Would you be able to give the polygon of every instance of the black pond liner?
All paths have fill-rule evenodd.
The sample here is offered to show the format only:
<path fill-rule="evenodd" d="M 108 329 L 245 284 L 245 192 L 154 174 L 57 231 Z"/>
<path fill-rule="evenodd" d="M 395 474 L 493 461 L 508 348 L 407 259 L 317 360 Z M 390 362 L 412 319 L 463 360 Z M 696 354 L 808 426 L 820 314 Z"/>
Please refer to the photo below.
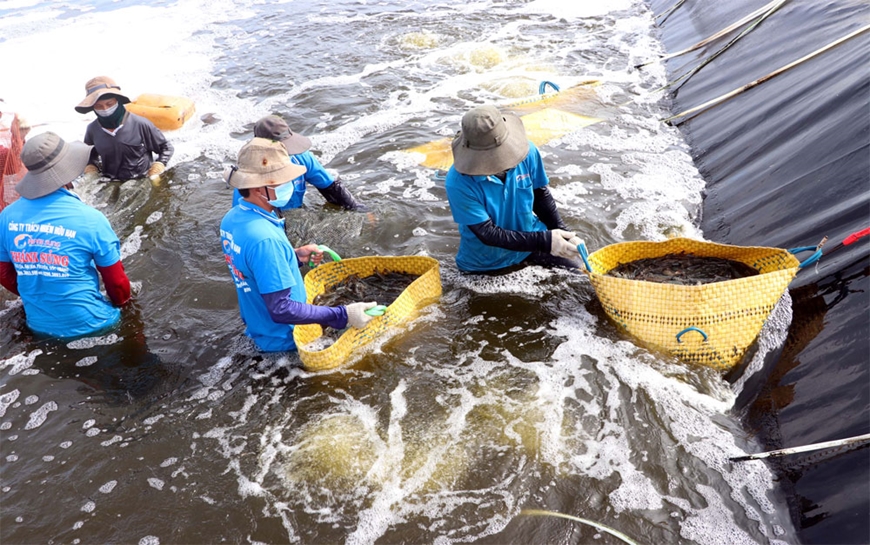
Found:
<path fill-rule="evenodd" d="M 673 120 L 691 146 L 694 162 L 707 183 L 701 225 L 706 239 L 726 244 L 788 248 L 814 245 L 827 235 L 832 246 L 870 223 L 870 32 L 864 32 L 704 111 Z M 870 433 L 870 237 L 865 237 L 800 272 L 789 286 L 794 317 L 783 350 L 743 387 L 733 411 L 767 451 L 857 436 Z M 866 26 L 870 20 L 870 5 L 862 0 L 789 0 L 696 74 L 668 90 L 672 113 L 678 114 L 752 83 Z M 751 461 L 743 463 L 769 463 L 778 476 L 802 543 L 870 543 L 870 447 L 852 449 L 794 455 L 772 461 Z M 726 2 L 690 0 L 678 4 L 677 0 L 649 0 L 666 53 L 681 51 L 761 8 L 765 1 L 733 0 Z M 665 61 L 670 82 L 701 63 L 739 34 L 740 29 L 697 50 Z"/>

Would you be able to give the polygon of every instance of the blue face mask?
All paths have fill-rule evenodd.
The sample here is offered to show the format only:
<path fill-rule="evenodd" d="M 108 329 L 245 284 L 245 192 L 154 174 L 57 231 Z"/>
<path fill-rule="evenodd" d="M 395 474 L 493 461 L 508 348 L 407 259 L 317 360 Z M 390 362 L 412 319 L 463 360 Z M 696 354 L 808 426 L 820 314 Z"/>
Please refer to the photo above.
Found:
<path fill-rule="evenodd" d="M 282 208 L 288 204 L 294 193 L 294 184 L 289 182 L 273 188 L 276 194 L 276 198 L 273 200 L 268 200 L 269 204 L 276 208 Z"/>

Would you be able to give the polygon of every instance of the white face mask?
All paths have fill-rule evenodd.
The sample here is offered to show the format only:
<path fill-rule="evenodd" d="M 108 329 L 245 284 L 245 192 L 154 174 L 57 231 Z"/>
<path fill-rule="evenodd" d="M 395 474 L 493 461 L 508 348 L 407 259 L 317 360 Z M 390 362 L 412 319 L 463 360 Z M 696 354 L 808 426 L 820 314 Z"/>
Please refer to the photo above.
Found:
<path fill-rule="evenodd" d="M 294 183 L 289 182 L 273 188 L 277 198 L 268 201 L 269 204 L 276 208 L 282 208 L 288 204 L 294 193 Z"/>
<path fill-rule="evenodd" d="M 108 108 L 103 110 L 99 110 L 93 109 L 97 116 L 103 117 L 107 117 L 112 115 L 117 109 L 119 103 L 117 103 L 112 106 Z"/>

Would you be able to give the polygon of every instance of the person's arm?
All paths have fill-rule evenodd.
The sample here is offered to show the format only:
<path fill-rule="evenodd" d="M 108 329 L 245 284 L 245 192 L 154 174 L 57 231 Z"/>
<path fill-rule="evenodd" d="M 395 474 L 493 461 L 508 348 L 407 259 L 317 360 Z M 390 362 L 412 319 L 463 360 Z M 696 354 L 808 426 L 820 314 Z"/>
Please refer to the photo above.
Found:
<path fill-rule="evenodd" d="M 339 329 L 347 327 L 348 317 L 346 307 L 342 306 L 335 307 L 312 305 L 296 301 L 291 298 L 291 287 L 277 292 L 261 294 L 272 320 L 277 323 L 300 325 L 305 324 L 318 324 Z"/>
<path fill-rule="evenodd" d="M 315 186 L 327 202 L 340 206 L 347 210 L 366 211 L 367 207 L 355 200 L 347 188 L 342 185 L 340 179 L 336 179 L 333 183 L 323 188 Z"/>
<path fill-rule="evenodd" d="M 551 230 L 556 229 L 566 230 L 567 228 L 562 219 L 556 207 L 556 203 L 547 186 L 534 189 L 533 213 Z"/>
<path fill-rule="evenodd" d="M 119 260 L 115 264 L 104 267 L 97 266 L 106 288 L 107 294 L 116 307 L 120 307 L 127 303 L 131 297 L 131 290 L 129 280 L 125 272 L 121 261 Z"/>
<path fill-rule="evenodd" d="M 524 251 L 528 252 L 539 251 L 549 253 L 553 234 L 549 231 L 524 232 L 504 229 L 497 226 L 490 220 L 485 221 L 468 227 L 480 241 L 487 245 L 514 251 Z"/>
<path fill-rule="evenodd" d="M 17 283 L 17 272 L 14 267 L 14 264 L 10 262 L 0 261 L 0 284 L 15 295 L 19 295 Z"/>
<path fill-rule="evenodd" d="M 158 155 L 155 161 L 167 166 L 174 152 L 174 148 L 159 129 L 158 129 L 148 119 L 142 118 L 145 125 L 141 134 L 145 140 L 147 150 Z"/>

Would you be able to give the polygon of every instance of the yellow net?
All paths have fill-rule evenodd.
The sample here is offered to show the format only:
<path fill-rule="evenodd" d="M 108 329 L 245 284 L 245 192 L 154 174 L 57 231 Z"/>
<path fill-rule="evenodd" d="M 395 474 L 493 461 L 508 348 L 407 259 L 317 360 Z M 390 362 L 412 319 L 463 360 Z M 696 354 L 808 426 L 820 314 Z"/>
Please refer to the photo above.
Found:
<path fill-rule="evenodd" d="M 521 116 L 529 140 L 537 146 L 542 146 L 555 139 L 564 135 L 600 121 L 601 119 L 579 115 L 552 108 L 545 108 L 536 112 Z M 425 167 L 442 170 L 448 170 L 453 163 L 453 157 L 451 145 L 453 137 L 447 137 L 404 150 L 409 153 L 422 154 L 419 164 Z"/>
<path fill-rule="evenodd" d="M 662 242 L 628 242 L 609 245 L 589 255 L 590 277 L 598 298 L 610 318 L 632 336 L 651 347 L 671 353 L 684 361 L 727 371 L 741 362 L 746 352 L 755 340 L 769 315 L 798 270 L 799 260 L 787 250 L 767 247 L 741 247 L 681 238 L 677 238 Z M 760 275 L 731 280 L 693 286 L 660 283 L 606 276 L 607 272 L 623 263 L 682 253 L 703 257 L 716 257 L 742 262 L 758 271 Z"/>
<path fill-rule="evenodd" d="M 419 276 L 388 307 L 383 315 L 375 318 L 362 329 L 349 328 L 329 347 L 316 351 L 305 348 L 322 336 L 322 326 L 315 324 L 299 325 L 294 328 L 294 339 L 304 368 L 312 372 L 332 369 L 344 363 L 352 351 L 369 343 L 389 328 L 411 319 L 419 309 L 437 300 L 442 292 L 439 264 L 434 258 L 421 256 L 374 256 L 370 257 L 352 258 L 323 264 L 309 272 L 304 279 L 308 302 L 312 302 L 314 298 L 352 274 L 362 277 L 372 276 L 376 271 L 382 273 L 395 272 Z"/>

